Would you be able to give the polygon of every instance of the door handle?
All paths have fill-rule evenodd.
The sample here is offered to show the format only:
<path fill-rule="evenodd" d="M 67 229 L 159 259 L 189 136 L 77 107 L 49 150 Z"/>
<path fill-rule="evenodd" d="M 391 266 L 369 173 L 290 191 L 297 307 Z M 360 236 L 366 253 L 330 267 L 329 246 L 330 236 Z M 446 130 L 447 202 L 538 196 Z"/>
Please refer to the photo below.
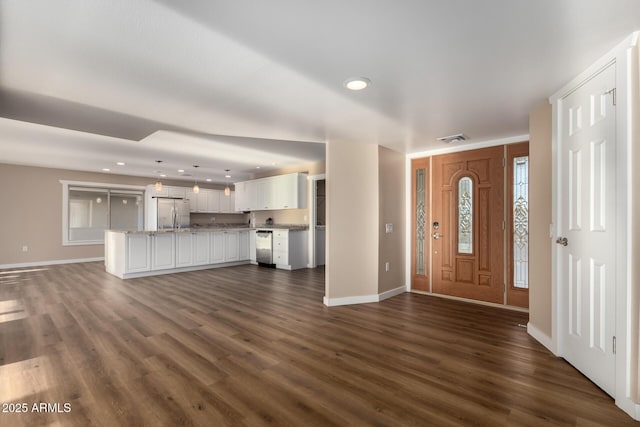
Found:
<path fill-rule="evenodd" d="M 434 240 L 438 240 L 441 236 L 438 232 L 434 232 L 433 235 Z"/>
<path fill-rule="evenodd" d="M 558 239 L 557 237 L 556 243 L 561 245 L 563 246 L 567 246 L 568 244 L 568 239 L 565 237 L 559 237 Z"/>

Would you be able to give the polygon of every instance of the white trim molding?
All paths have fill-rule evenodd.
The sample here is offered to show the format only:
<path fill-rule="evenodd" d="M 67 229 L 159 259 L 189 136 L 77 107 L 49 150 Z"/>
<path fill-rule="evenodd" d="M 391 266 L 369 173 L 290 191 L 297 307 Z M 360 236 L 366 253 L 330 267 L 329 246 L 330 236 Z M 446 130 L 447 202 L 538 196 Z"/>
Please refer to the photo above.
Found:
<path fill-rule="evenodd" d="M 93 262 L 104 261 L 104 257 L 96 257 L 94 258 L 66 259 L 62 260 L 58 260 L 40 261 L 20 263 L 8 264 L 0 264 L 0 269 L 22 268 L 55 265 L 69 264 L 76 263 L 84 263 Z"/>
<path fill-rule="evenodd" d="M 455 145 L 455 144 L 440 148 L 435 148 L 419 152 L 407 154 L 407 158 L 412 159 L 432 156 L 436 155 L 467 151 L 497 146 L 529 141 L 529 134 L 524 134 L 497 139 L 488 140 L 476 142 L 472 142 L 460 145 Z"/>
<path fill-rule="evenodd" d="M 347 305 L 362 304 L 380 302 L 384 300 L 403 293 L 407 291 L 405 285 L 377 294 L 336 298 L 331 298 L 323 297 L 323 304 L 329 307 Z"/>
<path fill-rule="evenodd" d="M 527 333 L 537 341 L 545 347 L 552 353 L 557 356 L 558 356 L 553 344 L 553 341 L 551 337 L 541 331 L 529 322 L 527 324 Z"/>

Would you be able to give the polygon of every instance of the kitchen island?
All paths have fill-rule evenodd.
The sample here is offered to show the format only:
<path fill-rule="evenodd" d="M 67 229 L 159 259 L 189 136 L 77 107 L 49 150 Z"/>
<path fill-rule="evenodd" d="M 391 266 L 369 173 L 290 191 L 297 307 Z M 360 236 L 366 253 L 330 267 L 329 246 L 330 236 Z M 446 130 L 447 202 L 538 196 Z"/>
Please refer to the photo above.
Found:
<path fill-rule="evenodd" d="M 172 230 L 140 231 L 105 230 L 105 268 L 107 272 L 123 279 L 181 272 L 245 264 L 250 263 L 250 230 L 246 227 L 217 227 L 213 228 L 192 228 Z"/>

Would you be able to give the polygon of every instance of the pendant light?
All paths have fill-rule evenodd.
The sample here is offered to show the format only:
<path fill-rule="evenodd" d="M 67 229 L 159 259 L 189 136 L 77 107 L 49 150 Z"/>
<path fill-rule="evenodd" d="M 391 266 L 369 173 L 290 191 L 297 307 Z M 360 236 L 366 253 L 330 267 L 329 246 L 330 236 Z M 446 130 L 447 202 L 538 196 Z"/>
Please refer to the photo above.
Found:
<path fill-rule="evenodd" d="M 230 187 L 228 181 L 227 182 L 224 191 L 225 196 L 230 196 L 230 191 L 231 193 Z M 229 169 L 225 169 L 226 174 L 225 176 L 225 180 L 226 180 L 232 177 L 229 174 L 230 170 Z"/>
<path fill-rule="evenodd" d="M 193 193 L 198 194 L 200 190 L 199 186 L 197 182 L 197 175 L 195 178 L 195 183 L 193 187 Z M 197 171 L 197 168 L 200 166 L 198 165 L 193 165 L 193 166 Z M 195 176 L 195 173 L 194 174 Z"/>
<path fill-rule="evenodd" d="M 158 179 L 155 183 L 155 190 L 159 192 L 160 191 L 162 191 L 163 185 L 159 178 Z M 156 160 L 156 162 L 158 165 L 159 167 L 162 162 L 162 160 Z M 160 173 L 160 171 L 158 171 L 156 172 Z"/>

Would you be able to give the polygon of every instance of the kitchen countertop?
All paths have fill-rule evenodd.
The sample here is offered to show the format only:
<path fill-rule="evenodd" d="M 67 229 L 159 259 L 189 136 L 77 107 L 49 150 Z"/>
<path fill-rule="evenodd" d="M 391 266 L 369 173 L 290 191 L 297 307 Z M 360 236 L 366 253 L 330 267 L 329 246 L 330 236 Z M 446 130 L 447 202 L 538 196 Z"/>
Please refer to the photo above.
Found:
<path fill-rule="evenodd" d="M 309 229 L 307 225 L 295 224 L 284 224 L 262 225 L 258 225 L 255 227 L 249 227 L 248 225 L 240 224 L 223 224 L 225 225 L 200 226 L 177 229 L 149 230 L 107 230 L 111 232 L 130 234 L 176 233 L 195 232 L 233 231 L 254 230 L 261 229 L 287 229 L 291 231 L 301 231 Z"/>

